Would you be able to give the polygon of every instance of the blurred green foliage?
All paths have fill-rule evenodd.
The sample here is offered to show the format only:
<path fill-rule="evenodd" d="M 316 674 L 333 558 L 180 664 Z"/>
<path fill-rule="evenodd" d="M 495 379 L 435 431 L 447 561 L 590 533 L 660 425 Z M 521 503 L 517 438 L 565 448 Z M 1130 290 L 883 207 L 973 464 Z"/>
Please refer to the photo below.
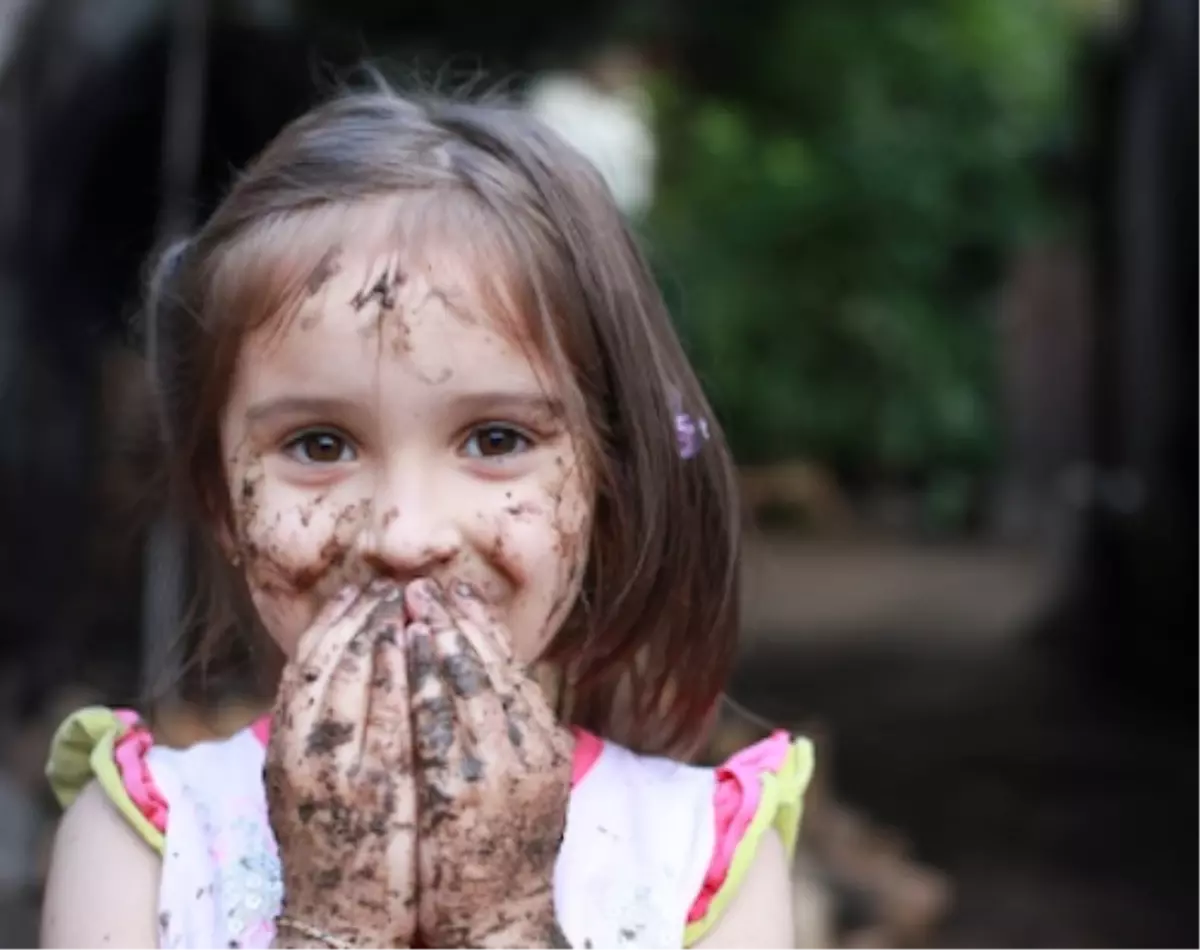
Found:
<path fill-rule="evenodd" d="M 1047 224 L 1051 208 L 1038 186 L 1034 156 L 1065 124 L 1073 20 L 1065 7 L 1051 0 L 914 0 L 902 3 L 808 0 L 775 4 L 771 16 L 725 16 L 736 83 L 701 95 L 680 80 L 660 77 L 653 89 L 662 149 L 657 204 L 643 226 L 685 341 L 742 463 L 809 457 L 870 481 L 923 479 L 934 516 L 954 521 L 973 485 L 993 464 L 997 450 L 993 333 L 988 306 L 1011 250 Z"/>

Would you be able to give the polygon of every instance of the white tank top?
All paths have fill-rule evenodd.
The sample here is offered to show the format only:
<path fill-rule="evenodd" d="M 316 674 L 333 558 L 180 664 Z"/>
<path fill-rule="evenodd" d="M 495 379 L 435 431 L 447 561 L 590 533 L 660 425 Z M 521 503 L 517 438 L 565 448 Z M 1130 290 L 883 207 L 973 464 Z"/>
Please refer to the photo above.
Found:
<path fill-rule="evenodd" d="M 642 756 L 605 742 L 597 760 L 571 792 L 564 838 L 555 869 L 554 892 L 559 923 L 572 947 L 682 947 L 689 910 L 700 890 L 714 850 L 714 772 L 664 759 Z M 274 937 L 274 923 L 283 895 L 277 848 L 269 824 L 262 776 L 266 750 L 249 728 L 226 740 L 202 743 L 181 751 L 155 746 L 145 758 L 158 789 L 169 805 L 158 906 L 160 947 L 269 947 Z"/>

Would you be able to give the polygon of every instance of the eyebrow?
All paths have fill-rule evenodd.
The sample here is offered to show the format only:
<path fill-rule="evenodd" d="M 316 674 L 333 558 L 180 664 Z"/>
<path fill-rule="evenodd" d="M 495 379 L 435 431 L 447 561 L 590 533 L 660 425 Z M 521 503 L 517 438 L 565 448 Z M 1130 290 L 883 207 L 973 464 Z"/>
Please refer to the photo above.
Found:
<path fill-rule="evenodd" d="M 539 391 L 515 391 L 492 391 L 455 393 L 449 400 L 456 410 L 465 414 L 482 415 L 511 412 L 528 413 L 554 419 L 560 418 L 565 413 L 562 401 Z"/>
<path fill-rule="evenodd" d="M 354 405 L 352 401 L 337 398 L 323 397 L 285 396 L 265 400 L 251 405 L 246 412 L 247 424 L 253 425 L 277 419 L 299 416 L 323 416 L 342 415 L 353 409 Z"/>
<path fill-rule="evenodd" d="M 562 401 L 539 391 L 484 391 L 458 393 L 451 396 L 449 402 L 457 412 L 474 415 L 501 414 L 508 412 L 527 413 L 553 419 L 559 419 L 564 413 Z M 250 406 L 246 413 L 247 424 L 253 426 L 276 420 L 302 416 L 316 416 L 321 417 L 342 416 L 360 410 L 356 401 L 333 397 L 283 396 L 264 400 Z"/>

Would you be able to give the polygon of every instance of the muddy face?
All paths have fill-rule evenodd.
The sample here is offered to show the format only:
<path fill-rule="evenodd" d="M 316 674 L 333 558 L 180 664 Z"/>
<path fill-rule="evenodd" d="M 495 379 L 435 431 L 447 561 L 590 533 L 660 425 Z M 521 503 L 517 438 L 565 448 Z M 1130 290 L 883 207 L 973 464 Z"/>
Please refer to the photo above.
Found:
<path fill-rule="evenodd" d="M 222 423 L 222 443 L 234 514 L 233 535 L 226 544 L 239 559 L 266 628 L 288 654 L 325 599 L 344 584 L 381 576 L 404 582 L 429 575 L 444 585 L 468 583 L 510 635 L 520 658 L 534 660 L 558 628 L 576 599 L 591 523 L 592 497 L 579 452 L 567 429 L 552 375 L 512 329 L 511 321 L 488 310 L 451 258 L 442 266 L 343 248 L 310 286 L 301 312 L 249 336 L 243 348 Z"/>

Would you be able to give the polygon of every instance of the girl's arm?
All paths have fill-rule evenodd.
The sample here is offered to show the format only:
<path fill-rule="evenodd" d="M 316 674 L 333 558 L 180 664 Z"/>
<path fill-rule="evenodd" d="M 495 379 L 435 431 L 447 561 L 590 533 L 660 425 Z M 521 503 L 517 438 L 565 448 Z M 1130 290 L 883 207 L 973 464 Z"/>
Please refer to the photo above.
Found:
<path fill-rule="evenodd" d="M 795 946 L 795 930 L 793 908 L 793 891 L 789 863 L 782 840 L 774 830 L 764 834 L 754 859 L 739 890 L 713 929 L 695 944 L 696 949 L 753 947 L 762 948 L 790 948 Z"/>
<path fill-rule="evenodd" d="M 155 948 L 158 942 L 156 916 L 158 884 L 161 867 L 159 858 L 119 814 L 98 785 L 93 781 L 66 811 L 56 834 L 44 897 L 41 926 L 42 947 L 100 947 Z"/>

